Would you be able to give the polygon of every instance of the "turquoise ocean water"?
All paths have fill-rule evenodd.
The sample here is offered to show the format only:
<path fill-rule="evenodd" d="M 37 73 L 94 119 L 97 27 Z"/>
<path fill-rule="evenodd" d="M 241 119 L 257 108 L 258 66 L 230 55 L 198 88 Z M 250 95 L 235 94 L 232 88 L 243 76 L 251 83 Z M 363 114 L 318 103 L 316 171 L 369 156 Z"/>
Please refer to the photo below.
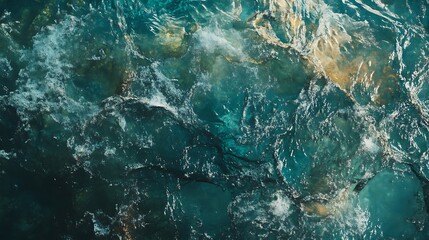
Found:
<path fill-rule="evenodd" d="M 0 0 L 0 239 L 429 239 L 429 0 L 168 0 L 164 1 L 146 0 Z"/>

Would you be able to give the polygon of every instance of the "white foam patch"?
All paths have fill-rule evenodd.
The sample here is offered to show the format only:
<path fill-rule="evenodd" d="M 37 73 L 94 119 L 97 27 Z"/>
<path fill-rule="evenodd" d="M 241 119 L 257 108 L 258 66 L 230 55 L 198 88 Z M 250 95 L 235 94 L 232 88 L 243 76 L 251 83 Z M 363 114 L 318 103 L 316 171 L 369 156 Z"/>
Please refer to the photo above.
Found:
<path fill-rule="evenodd" d="M 109 148 L 111 147 L 106 147 L 105 150 L 104 155 L 107 157 L 115 155 L 116 151 L 116 148 L 115 147 Z"/>
<path fill-rule="evenodd" d="M 0 58 L 0 77 L 6 78 L 9 77 L 9 76 L 13 69 L 12 68 L 8 59 L 4 58 Z"/>
<path fill-rule="evenodd" d="M 67 140 L 67 147 L 74 150 L 73 157 L 78 160 L 81 159 L 85 158 L 89 156 L 93 153 L 97 146 L 93 144 L 87 143 L 81 145 L 77 144 L 76 145 L 75 139 L 76 138 L 72 137 Z"/>
<path fill-rule="evenodd" d="M 355 215 L 354 220 L 355 218 L 355 225 L 358 232 L 362 234 L 365 232 L 368 227 L 369 217 L 369 213 L 359 207 L 355 209 Z"/>
<path fill-rule="evenodd" d="M 96 236 L 107 236 L 110 232 L 110 230 L 108 226 L 104 226 L 100 224 L 98 223 L 100 222 L 94 222 L 94 232 Z"/>
<path fill-rule="evenodd" d="M 350 186 L 349 188 L 346 188 L 340 191 L 337 196 L 328 203 L 327 206 L 330 210 L 331 215 L 328 218 L 324 219 L 324 227 L 331 228 L 333 232 L 337 231 L 342 232 L 346 231 L 348 236 L 354 238 L 358 236 L 362 236 L 368 228 L 369 220 L 369 213 L 365 209 L 361 208 L 357 202 L 358 200 L 358 196 L 353 190 L 354 186 Z"/>
<path fill-rule="evenodd" d="M 118 123 L 122 130 L 123 131 L 125 131 L 126 125 L 127 123 L 124 117 L 123 116 L 119 116 L 118 119 Z"/>
<path fill-rule="evenodd" d="M 150 106 L 155 107 L 159 107 L 163 108 L 168 111 L 172 113 L 176 116 L 178 115 L 178 112 L 176 108 L 167 103 L 165 96 L 160 92 L 158 90 L 156 93 L 149 98 L 141 98 L 140 101 L 141 102 Z"/>
<path fill-rule="evenodd" d="M 279 191 L 274 194 L 275 198 L 270 204 L 270 208 L 273 215 L 274 215 L 281 218 L 285 218 L 289 216 L 291 212 L 290 207 L 291 207 L 291 203 L 290 199 L 285 196 Z"/>
<path fill-rule="evenodd" d="M 13 153 L 9 153 L 3 150 L 0 150 L 0 158 L 5 158 L 3 159 L 9 160 L 11 157 L 15 157 L 17 155 Z"/>
<path fill-rule="evenodd" d="M 240 36 L 238 32 L 233 31 L 223 32 L 218 28 L 209 27 L 198 30 L 195 35 L 199 42 L 199 46 L 206 52 L 212 54 L 218 52 L 225 55 L 236 57 L 242 60 L 246 59 L 247 57 L 243 50 L 243 45 L 244 39 Z"/>
<path fill-rule="evenodd" d="M 57 24 L 49 26 L 41 33 L 37 34 L 34 38 L 34 43 L 32 49 L 21 51 L 21 61 L 28 62 L 27 67 L 21 70 L 19 75 L 18 84 L 18 89 L 10 98 L 10 103 L 17 107 L 18 111 L 21 115 L 25 115 L 25 111 L 37 111 L 42 109 L 48 112 L 62 111 L 63 106 L 67 105 L 68 111 L 86 111 L 92 107 L 83 105 L 68 97 L 65 86 L 68 79 L 69 80 L 72 67 L 68 60 L 68 55 L 66 51 L 68 42 L 67 39 L 76 32 L 76 28 L 81 24 L 77 18 L 69 16 L 63 21 Z M 62 119 L 67 120 L 67 116 Z"/>
<path fill-rule="evenodd" d="M 160 62 L 155 62 L 149 67 L 142 67 L 138 70 L 139 76 L 133 81 L 132 92 L 132 96 L 123 98 L 126 99 L 131 99 L 152 107 L 160 107 L 170 112 L 176 116 L 179 114 L 179 110 L 181 106 L 177 102 L 181 102 L 183 97 L 185 93 L 176 87 L 177 83 L 177 79 L 167 77 L 162 71 L 162 67 Z M 153 70 L 154 76 L 152 73 Z"/>
<path fill-rule="evenodd" d="M 107 226 L 101 223 L 94 214 L 92 214 L 93 228 L 95 235 L 100 237 L 101 236 L 108 236 L 110 232 L 110 228 L 108 224 Z"/>
<path fill-rule="evenodd" d="M 17 90 L 12 93 L 8 99 L 9 103 L 16 108 L 22 122 L 29 121 L 34 112 L 42 112 L 44 116 L 61 125 L 66 130 L 72 129 L 74 124 L 81 124 L 99 110 L 99 106 L 73 98 L 73 93 L 68 92 L 73 70 L 72 59 L 80 57 L 78 53 L 70 53 L 70 44 L 72 44 L 72 37 L 78 34 L 79 31 L 84 25 L 80 19 L 72 16 L 66 16 L 64 20 L 49 26 L 35 36 L 33 40 L 33 47 L 19 51 L 20 55 L 20 61 L 26 63 L 26 67 L 20 70 L 17 82 Z"/>
<path fill-rule="evenodd" d="M 362 142 L 361 142 L 363 150 L 364 150 L 371 153 L 376 153 L 380 151 L 380 147 L 376 142 L 376 141 L 373 137 L 365 136 L 367 137 L 363 137 Z"/>

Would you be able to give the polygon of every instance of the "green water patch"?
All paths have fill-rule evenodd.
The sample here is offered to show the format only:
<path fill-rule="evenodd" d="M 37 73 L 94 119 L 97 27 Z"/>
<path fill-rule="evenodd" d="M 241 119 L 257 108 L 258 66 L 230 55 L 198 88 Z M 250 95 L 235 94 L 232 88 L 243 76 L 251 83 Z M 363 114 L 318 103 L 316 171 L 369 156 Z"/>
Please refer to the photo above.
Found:
<path fill-rule="evenodd" d="M 368 209 L 369 215 L 369 227 L 368 232 L 372 237 L 411 238 L 418 236 L 424 238 L 425 233 L 421 232 L 423 223 L 425 222 L 425 206 L 423 200 L 422 186 L 420 185 L 419 180 L 404 168 L 405 172 L 389 170 L 382 171 L 369 182 L 367 186 L 359 195 L 361 205 Z"/>

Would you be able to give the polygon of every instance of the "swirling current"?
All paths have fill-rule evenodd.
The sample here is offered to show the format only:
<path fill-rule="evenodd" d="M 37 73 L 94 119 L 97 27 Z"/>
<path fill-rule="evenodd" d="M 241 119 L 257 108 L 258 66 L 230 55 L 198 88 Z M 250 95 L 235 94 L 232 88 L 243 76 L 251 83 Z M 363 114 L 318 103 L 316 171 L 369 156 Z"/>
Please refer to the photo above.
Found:
<path fill-rule="evenodd" d="M 424 0 L 113 0 L 0 0 L 0 239 L 429 239 L 429 0 Z"/>

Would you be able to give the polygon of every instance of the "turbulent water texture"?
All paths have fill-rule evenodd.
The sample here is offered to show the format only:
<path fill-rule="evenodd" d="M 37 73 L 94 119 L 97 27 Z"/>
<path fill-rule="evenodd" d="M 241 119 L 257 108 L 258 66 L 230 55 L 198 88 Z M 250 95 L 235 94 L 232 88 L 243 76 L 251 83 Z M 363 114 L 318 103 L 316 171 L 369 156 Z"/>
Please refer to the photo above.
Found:
<path fill-rule="evenodd" d="M 26 1 L 0 0 L 0 239 L 429 239 L 429 0 L 151 0 L 46 0 Z"/>

